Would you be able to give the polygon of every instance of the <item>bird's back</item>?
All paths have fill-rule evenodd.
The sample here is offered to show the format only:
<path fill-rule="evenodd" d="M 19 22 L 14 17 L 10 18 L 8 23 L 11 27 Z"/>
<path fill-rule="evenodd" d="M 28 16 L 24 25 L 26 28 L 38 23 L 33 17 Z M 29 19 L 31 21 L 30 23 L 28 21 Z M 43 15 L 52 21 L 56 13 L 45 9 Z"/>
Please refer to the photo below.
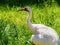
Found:
<path fill-rule="evenodd" d="M 35 43 L 37 45 L 57 45 L 57 42 L 59 38 L 55 30 L 51 28 L 41 24 L 39 25 L 40 24 L 36 25 L 35 24 L 35 29 L 34 27 L 35 33 L 39 33 L 36 35 L 37 34 L 32 35 L 31 40 L 32 38 L 33 43 Z"/>
<path fill-rule="evenodd" d="M 34 27 L 35 26 L 33 30 L 36 32 L 34 33 L 38 33 L 42 35 L 42 34 L 45 35 L 49 35 L 55 37 L 57 41 L 58 39 L 57 38 L 59 38 L 59 37 L 56 31 L 53 29 L 49 27 L 42 24 L 37 24 L 35 25 L 34 23 Z"/>

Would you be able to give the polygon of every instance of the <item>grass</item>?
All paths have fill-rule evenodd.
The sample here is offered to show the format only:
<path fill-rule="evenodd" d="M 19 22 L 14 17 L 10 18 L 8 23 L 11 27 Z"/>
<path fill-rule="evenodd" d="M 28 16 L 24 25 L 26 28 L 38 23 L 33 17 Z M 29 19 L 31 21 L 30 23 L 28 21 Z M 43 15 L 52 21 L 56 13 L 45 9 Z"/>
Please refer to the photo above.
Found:
<path fill-rule="evenodd" d="M 34 43 L 30 42 L 30 38 L 32 34 L 32 33 L 26 24 L 26 18 L 28 14 L 27 12 L 16 12 L 19 7 L 14 7 L 10 8 L 9 6 L 3 7 L 4 6 L 0 6 L 0 45 L 34 45 L 32 44 Z M 33 14 L 31 20 L 32 23 L 38 24 L 39 23 L 40 24 L 41 23 L 45 25 L 49 26 L 56 30 L 56 31 L 60 36 L 60 20 L 59 22 L 60 18 L 60 7 L 56 5 L 48 6 L 47 4 L 42 8 L 38 6 L 37 8 L 35 5 L 29 6 L 32 8 Z M 21 8 L 21 7 L 20 6 L 20 8 Z"/>

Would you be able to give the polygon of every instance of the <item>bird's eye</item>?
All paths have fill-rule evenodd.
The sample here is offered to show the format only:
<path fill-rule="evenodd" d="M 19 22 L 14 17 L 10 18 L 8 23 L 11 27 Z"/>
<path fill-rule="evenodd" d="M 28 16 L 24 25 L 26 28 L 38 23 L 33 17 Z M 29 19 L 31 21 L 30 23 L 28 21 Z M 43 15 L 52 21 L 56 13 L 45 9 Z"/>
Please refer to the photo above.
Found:
<path fill-rule="evenodd" d="M 26 7 L 25 10 L 26 11 L 28 11 Z"/>
<path fill-rule="evenodd" d="M 27 10 L 26 7 L 25 10 Z"/>

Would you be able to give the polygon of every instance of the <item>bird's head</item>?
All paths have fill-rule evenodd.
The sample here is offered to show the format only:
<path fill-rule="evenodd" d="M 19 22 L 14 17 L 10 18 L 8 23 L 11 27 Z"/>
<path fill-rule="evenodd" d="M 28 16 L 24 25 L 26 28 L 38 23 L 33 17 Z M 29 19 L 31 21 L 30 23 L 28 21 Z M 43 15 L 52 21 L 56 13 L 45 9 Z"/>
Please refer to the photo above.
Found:
<path fill-rule="evenodd" d="M 31 11 L 31 8 L 27 6 L 27 7 L 22 8 L 17 10 L 18 12 L 21 11 L 27 11 L 27 12 Z"/>

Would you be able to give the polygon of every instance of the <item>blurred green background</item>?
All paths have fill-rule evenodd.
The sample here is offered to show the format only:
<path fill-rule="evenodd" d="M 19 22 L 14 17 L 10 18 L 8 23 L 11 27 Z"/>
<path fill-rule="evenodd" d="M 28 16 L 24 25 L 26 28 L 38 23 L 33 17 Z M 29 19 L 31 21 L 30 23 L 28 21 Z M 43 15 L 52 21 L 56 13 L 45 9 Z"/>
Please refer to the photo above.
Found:
<path fill-rule="evenodd" d="M 22 11 L 24 12 L 15 12 L 19 9 L 17 8 L 21 8 L 25 6 L 30 6 L 31 7 L 33 12 L 31 20 L 31 23 L 40 24 L 41 23 L 48 26 L 53 27 L 51 28 L 55 29 L 59 36 L 60 36 L 60 0 L 0 0 L 0 45 L 33 45 L 33 44 L 30 40 L 32 34 L 33 34 L 30 30 L 26 24 L 26 18 L 28 14 L 29 13 Z"/>

